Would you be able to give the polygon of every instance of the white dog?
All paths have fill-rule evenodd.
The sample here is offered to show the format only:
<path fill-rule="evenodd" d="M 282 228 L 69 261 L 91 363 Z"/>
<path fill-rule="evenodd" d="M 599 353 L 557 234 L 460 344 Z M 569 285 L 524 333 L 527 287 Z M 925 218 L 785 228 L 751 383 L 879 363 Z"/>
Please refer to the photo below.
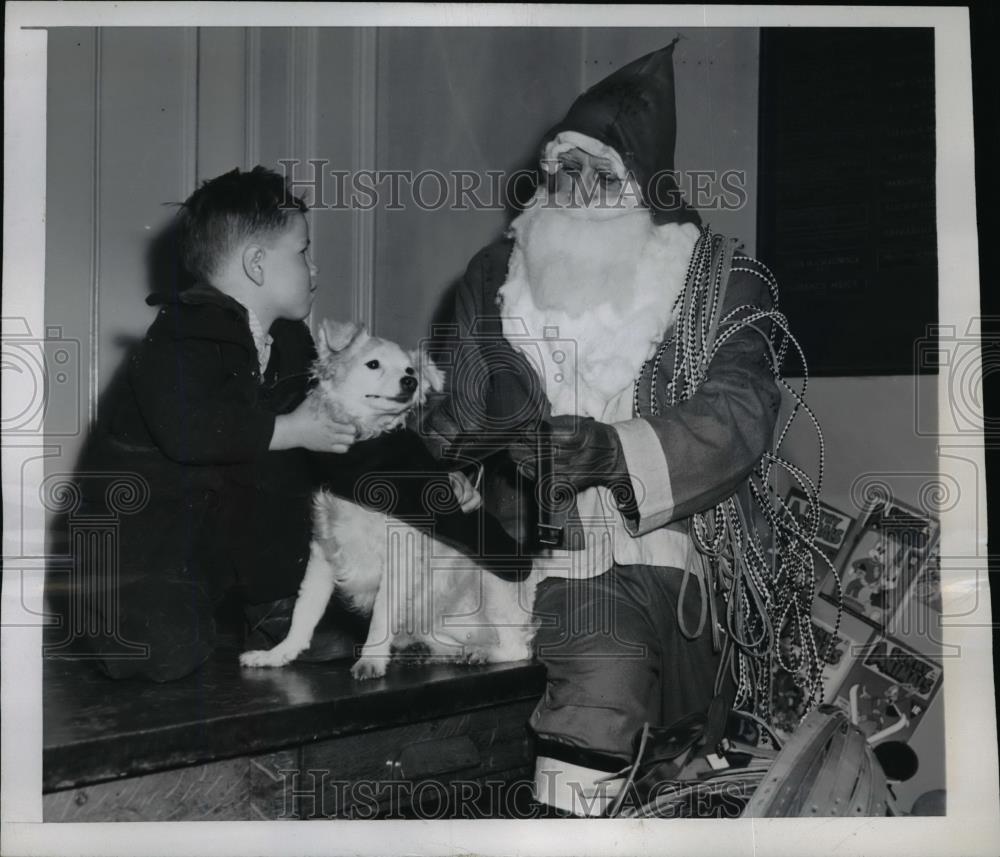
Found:
<path fill-rule="evenodd" d="M 383 676 L 392 651 L 416 645 L 428 649 L 431 657 L 477 663 L 516 661 L 531 658 L 531 641 L 536 626 L 531 615 L 538 573 L 533 572 L 518 582 L 507 581 L 478 565 L 474 560 L 412 526 L 322 490 L 314 498 L 314 528 L 310 560 L 297 598 L 288 637 L 272 649 L 243 652 L 239 661 L 245 667 L 280 667 L 292 661 L 310 645 L 313 632 L 335 590 L 358 612 L 371 616 L 370 629 L 359 660 L 352 666 L 352 675 L 359 679 Z M 406 352 L 396 344 L 370 335 L 360 326 L 326 321 L 321 327 L 314 375 L 319 382 L 309 395 L 316 407 L 327 408 L 336 420 L 353 424 L 362 440 L 402 426 L 415 406 L 424 402 L 429 391 L 442 391 L 445 377 L 424 352 Z"/>

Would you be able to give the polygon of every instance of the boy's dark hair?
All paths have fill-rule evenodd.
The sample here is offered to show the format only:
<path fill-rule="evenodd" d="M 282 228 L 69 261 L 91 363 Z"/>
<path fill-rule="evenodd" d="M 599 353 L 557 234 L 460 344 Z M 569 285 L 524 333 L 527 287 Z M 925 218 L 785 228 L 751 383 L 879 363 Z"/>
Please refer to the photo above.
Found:
<path fill-rule="evenodd" d="M 304 201 L 292 194 L 283 176 L 262 166 L 256 166 L 249 171 L 234 170 L 206 181 L 183 202 L 177 216 L 178 238 L 182 264 L 196 281 L 208 281 L 216 274 L 219 263 L 235 244 L 252 236 L 268 237 L 283 230 L 294 213 L 307 211 Z"/>

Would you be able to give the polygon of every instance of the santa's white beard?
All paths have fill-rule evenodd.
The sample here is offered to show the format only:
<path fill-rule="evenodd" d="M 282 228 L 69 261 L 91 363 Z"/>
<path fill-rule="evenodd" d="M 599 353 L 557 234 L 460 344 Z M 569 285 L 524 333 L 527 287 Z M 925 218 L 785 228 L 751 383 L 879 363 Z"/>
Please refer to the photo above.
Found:
<path fill-rule="evenodd" d="M 643 363 L 650 358 L 672 323 L 671 308 L 682 289 L 691 252 L 699 233 L 694 224 L 653 224 L 648 211 L 600 212 L 591 220 L 588 212 L 559 210 L 539 204 L 544 192 L 510 225 L 515 241 L 506 281 L 498 293 L 505 337 L 528 357 L 541 377 L 554 414 L 579 414 L 611 422 L 631 417 L 631 386 Z"/>
<path fill-rule="evenodd" d="M 543 310 L 560 309 L 575 317 L 608 300 L 618 307 L 627 307 L 634 297 L 636 286 L 636 270 L 645 247 L 654 235 L 654 227 L 647 209 L 633 209 L 608 216 L 606 212 L 546 206 L 544 192 L 519 220 L 518 242 L 524 255 L 526 274 L 537 308 Z"/>

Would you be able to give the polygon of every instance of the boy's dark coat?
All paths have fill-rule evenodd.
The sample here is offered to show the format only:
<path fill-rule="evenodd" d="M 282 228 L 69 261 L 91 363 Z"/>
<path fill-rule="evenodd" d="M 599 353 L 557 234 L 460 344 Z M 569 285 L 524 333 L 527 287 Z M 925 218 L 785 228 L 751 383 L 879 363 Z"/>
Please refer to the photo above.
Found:
<path fill-rule="evenodd" d="M 315 348 L 306 324 L 279 319 L 270 330 L 274 340 L 263 383 L 244 307 L 211 287 L 197 286 L 173 296 L 152 296 L 148 302 L 161 305 L 158 315 L 132 354 L 118 389 L 103 406 L 108 409 L 83 455 L 78 471 L 86 510 L 106 509 L 105 493 L 110 473 L 131 474 L 148 485 L 148 501 L 137 513 L 119 516 L 119 566 L 123 582 L 186 567 L 196 568 L 213 596 L 237 582 L 252 603 L 295 594 L 308 558 L 312 480 L 309 453 L 302 449 L 268 452 L 276 415 L 292 411 L 305 397 Z"/>

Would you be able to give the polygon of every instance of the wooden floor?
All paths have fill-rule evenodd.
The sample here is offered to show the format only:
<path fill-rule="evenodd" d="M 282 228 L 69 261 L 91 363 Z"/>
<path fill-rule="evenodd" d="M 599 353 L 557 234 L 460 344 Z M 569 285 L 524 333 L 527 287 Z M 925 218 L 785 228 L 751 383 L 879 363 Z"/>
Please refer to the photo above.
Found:
<path fill-rule="evenodd" d="M 278 670 L 242 670 L 234 649 L 222 649 L 198 672 L 180 681 L 164 684 L 108 680 L 85 661 L 47 659 L 44 668 L 43 785 L 45 821 L 170 820 L 338 817 L 411 817 L 429 812 L 439 818 L 457 810 L 456 801 L 484 816 L 501 817 L 516 811 L 510 801 L 524 802 L 533 758 L 528 718 L 544 687 L 544 669 L 533 663 L 484 666 L 391 664 L 386 678 L 356 683 L 349 674 L 350 661 L 294 665 Z"/>

